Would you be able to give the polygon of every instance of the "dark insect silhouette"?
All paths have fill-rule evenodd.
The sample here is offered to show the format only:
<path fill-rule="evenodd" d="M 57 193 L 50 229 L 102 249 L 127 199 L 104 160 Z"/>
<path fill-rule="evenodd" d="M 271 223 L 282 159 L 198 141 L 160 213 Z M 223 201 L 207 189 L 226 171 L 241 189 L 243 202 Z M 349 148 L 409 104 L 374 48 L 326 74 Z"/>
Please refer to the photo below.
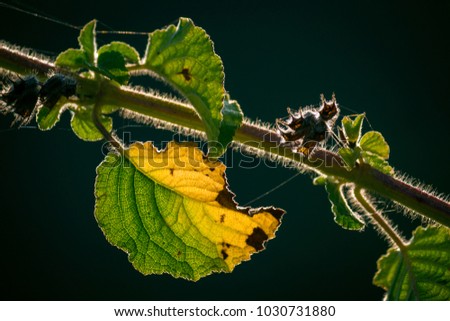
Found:
<path fill-rule="evenodd" d="M 6 113 L 13 113 L 15 116 L 15 120 L 13 121 L 13 125 L 18 122 L 22 125 L 27 125 L 32 118 L 39 96 L 41 85 L 35 76 L 27 76 L 23 78 L 18 78 L 15 80 L 8 79 L 4 82 L 10 84 L 9 90 L 4 94 L 2 94 L 1 98 L 7 106 L 3 106 L 2 111 Z"/>

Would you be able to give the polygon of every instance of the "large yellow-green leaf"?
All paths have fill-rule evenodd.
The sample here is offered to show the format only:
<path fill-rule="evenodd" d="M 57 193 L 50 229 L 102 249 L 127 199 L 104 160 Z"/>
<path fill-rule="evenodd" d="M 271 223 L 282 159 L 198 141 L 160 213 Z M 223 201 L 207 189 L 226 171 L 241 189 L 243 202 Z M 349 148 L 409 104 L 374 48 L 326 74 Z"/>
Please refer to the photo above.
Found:
<path fill-rule="evenodd" d="M 134 143 L 126 152 L 127 158 L 110 153 L 97 169 L 97 177 L 95 191 L 96 199 L 95 216 L 108 241 L 128 253 L 130 261 L 137 270 L 144 274 L 157 274 L 168 273 L 175 277 L 181 277 L 191 280 L 196 280 L 213 272 L 231 272 L 235 266 L 241 262 L 249 259 L 251 254 L 264 249 L 264 243 L 274 237 L 284 211 L 272 207 L 255 209 L 238 207 L 233 198 L 233 194 L 228 190 L 225 172 L 226 167 L 222 163 L 208 161 L 199 149 L 191 144 L 170 143 L 164 151 L 159 151 L 149 143 Z"/>
<path fill-rule="evenodd" d="M 222 118 L 221 111 L 225 94 L 223 65 L 219 56 L 215 54 L 212 41 L 203 29 L 196 26 L 189 18 L 180 18 L 177 26 L 171 25 L 165 29 L 156 31 L 150 34 L 149 41 L 144 59 L 145 67 L 157 74 L 173 86 L 190 101 L 204 122 L 207 135 L 209 141 L 217 141 L 219 136 L 219 130 Z"/>
<path fill-rule="evenodd" d="M 383 288 L 387 291 L 386 295 L 386 299 L 391 300 L 450 300 L 450 229 L 442 226 L 438 227 L 430 226 L 426 228 L 418 227 L 414 233 L 411 241 L 403 252 L 395 248 L 389 249 L 388 253 L 380 258 L 378 262 L 378 271 L 374 278 L 374 284 Z"/>

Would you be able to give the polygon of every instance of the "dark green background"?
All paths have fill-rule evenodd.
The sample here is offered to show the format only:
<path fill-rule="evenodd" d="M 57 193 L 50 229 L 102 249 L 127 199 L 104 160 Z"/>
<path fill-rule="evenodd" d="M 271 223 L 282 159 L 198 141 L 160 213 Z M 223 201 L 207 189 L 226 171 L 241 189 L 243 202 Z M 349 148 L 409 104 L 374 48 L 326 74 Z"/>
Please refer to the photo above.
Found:
<path fill-rule="evenodd" d="M 175 1 L 21 1 L 19 5 L 76 25 L 82 25 L 94 17 L 116 30 L 151 31 L 176 21 L 179 16 L 190 17 L 210 34 L 225 65 L 227 91 L 239 101 L 247 117 L 272 122 L 285 114 L 285 107 L 318 103 L 320 92 L 330 97 L 333 91 L 342 105 L 367 114 L 374 129 L 381 131 L 391 146 L 391 165 L 426 183 L 431 183 L 441 192 L 448 192 L 450 95 L 449 90 L 449 2 L 344 1 L 302 1 L 286 3 L 273 1 L 267 6 L 260 1 L 218 2 L 179 4 Z M 270 242 L 267 249 L 236 268 L 232 274 L 213 275 L 194 283 L 165 276 L 141 276 L 128 262 L 125 254 L 107 243 L 93 217 L 95 168 L 102 160 L 101 143 L 80 142 L 70 130 L 66 114 L 56 129 L 49 132 L 41 132 L 35 129 L 8 130 L 11 117 L 0 117 L 0 247 L 0 291 L 2 299 L 209 300 L 379 300 L 384 291 L 371 285 L 378 257 L 385 252 L 387 245 L 371 227 L 360 233 L 342 230 L 333 222 L 327 197 L 322 187 L 313 187 L 309 175 L 300 176 L 255 205 L 274 205 L 285 209 L 287 213 L 276 239 Z M 76 45 L 78 31 L 0 7 L 0 39 L 52 55 Z M 295 172 L 280 168 L 266 168 L 263 164 L 254 170 L 234 168 L 228 171 L 230 185 L 240 203 L 245 203 L 291 176 Z M 155 140 L 167 139 L 171 135 L 146 128 L 132 128 L 132 139 Z M 146 39 L 141 36 L 130 36 L 125 39 L 143 51 Z M 118 120 L 116 126 L 126 126 L 131 122 Z M 114 38 L 102 36 L 99 42 L 104 43 Z"/>

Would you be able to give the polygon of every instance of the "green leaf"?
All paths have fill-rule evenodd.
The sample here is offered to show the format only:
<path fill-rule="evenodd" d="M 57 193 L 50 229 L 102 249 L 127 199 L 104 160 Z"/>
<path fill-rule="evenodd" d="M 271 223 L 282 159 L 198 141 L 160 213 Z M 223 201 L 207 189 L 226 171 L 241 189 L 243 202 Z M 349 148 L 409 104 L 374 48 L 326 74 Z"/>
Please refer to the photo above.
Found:
<path fill-rule="evenodd" d="M 73 70 L 77 70 L 83 68 L 87 68 L 89 64 L 86 54 L 83 50 L 77 49 L 68 49 L 57 56 L 55 63 L 56 66 L 68 68 Z"/>
<path fill-rule="evenodd" d="M 96 42 L 96 36 L 95 32 L 96 26 L 96 20 L 92 20 L 92 21 L 85 25 L 81 31 L 78 40 L 81 49 L 85 52 L 87 60 L 93 66 L 95 62 Z"/>
<path fill-rule="evenodd" d="M 224 101 L 224 106 L 222 112 L 223 117 L 220 128 L 220 132 L 217 145 L 210 141 L 209 148 L 209 157 L 220 157 L 225 151 L 229 143 L 231 143 L 235 134 L 236 130 L 241 126 L 243 119 L 243 115 L 242 111 L 238 102 L 234 100 L 230 100 L 229 95 L 226 95 Z"/>
<path fill-rule="evenodd" d="M 44 131 L 52 129 L 59 120 L 61 115 L 65 108 L 67 104 L 67 100 L 65 97 L 61 97 L 55 105 L 51 108 L 44 105 L 39 110 L 36 116 L 36 121 L 40 130 Z"/>
<path fill-rule="evenodd" d="M 360 157 L 360 150 L 357 146 L 355 149 L 345 147 L 338 149 L 338 154 L 339 154 L 346 164 L 346 168 L 349 170 L 353 169 L 355 167 L 357 159 Z"/>
<path fill-rule="evenodd" d="M 426 228 L 418 227 L 413 234 L 413 237 L 403 253 L 396 248 L 389 249 L 386 255 L 382 256 L 378 261 L 378 270 L 373 281 L 375 285 L 381 287 L 387 291 L 386 296 L 386 300 L 439 300 L 446 301 L 450 300 L 450 230 L 442 226 L 440 227 L 430 226 Z"/>
<path fill-rule="evenodd" d="M 109 44 L 103 46 L 98 49 L 98 55 L 100 56 L 102 53 L 107 52 L 118 52 L 124 57 L 125 61 L 127 61 L 131 63 L 138 63 L 140 59 L 138 53 L 135 48 L 134 48 L 128 44 L 122 42 L 118 42 L 116 41 L 117 42 L 112 42 Z"/>
<path fill-rule="evenodd" d="M 388 159 L 390 151 L 389 146 L 380 132 L 372 131 L 368 131 L 370 132 L 365 133 L 361 139 L 359 145 L 362 150 L 370 152 L 379 156 L 384 159 Z"/>
<path fill-rule="evenodd" d="M 343 130 L 347 140 L 351 143 L 355 143 L 360 139 L 361 135 L 362 127 L 365 116 L 364 112 L 363 114 L 359 114 L 354 117 L 353 119 L 349 116 L 344 116 L 341 123 L 342 123 Z"/>
<path fill-rule="evenodd" d="M 254 209 L 238 207 L 233 199 L 234 195 L 228 190 L 225 173 L 225 165 L 207 160 L 200 150 L 191 144 L 179 144 L 171 142 L 165 151 L 159 151 L 149 143 L 135 143 L 125 152 L 127 159 L 110 153 L 97 169 L 95 216 L 98 223 L 108 241 L 127 253 L 129 260 L 137 270 L 146 275 L 168 273 L 175 277 L 180 277 L 195 281 L 214 272 L 231 272 L 238 263 L 250 259 L 250 255 L 264 249 L 265 242 L 274 237 L 284 211 L 270 207 Z"/>
<path fill-rule="evenodd" d="M 361 154 L 362 157 L 364 162 L 375 168 L 381 172 L 390 175 L 392 175 L 394 171 L 393 169 L 386 160 L 375 154 L 373 154 L 369 152 L 362 151 Z"/>
<path fill-rule="evenodd" d="M 352 230 L 357 230 L 359 231 L 363 229 L 365 225 L 363 221 L 358 214 L 354 213 L 349 206 L 346 200 L 342 190 L 343 186 L 342 184 L 337 184 L 327 181 L 325 187 L 332 205 L 332 211 L 334 215 L 334 219 L 336 223 L 345 229 Z"/>
<path fill-rule="evenodd" d="M 92 119 L 92 110 L 81 107 L 81 108 L 74 113 L 71 120 L 71 126 L 75 134 L 81 139 L 87 141 L 97 141 L 103 139 L 103 135 L 101 133 L 96 127 Z M 108 131 L 112 131 L 112 118 L 102 115 L 100 120 L 103 125 Z"/>
<path fill-rule="evenodd" d="M 127 69 L 125 65 L 125 61 L 123 56 L 119 52 L 115 51 L 106 51 L 98 55 L 97 65 L 101 73 L 123 85 L 128 83 L 130 77 Z"/>
<path fill-rule="evenodd" d="M 343 117 L 342 122 L 343 129 L 347 140 L 350 144 L 351 145 L 356 143 L 359 139 L 361 135 L 362 126 L 364 118 L 365 118 L 365 114 L 359 114 L 353 120 L 349 117 L 347 116 Z"/>
<path fill-rule="evenodd" d="M 145 67 L 154 72 L 174 87 L 191 102 L 201 118 L 205 126 L 205 130 L 209 141 L 217 141 L 219 136 L 219 130 L 222 118 L 221 110 L 223 105 L 224 95 L 224 76 L 223 67 L 220 57 L 215 54 L 212 41 L 203 29 L 194 25 L 190 19 L 181 17 L 177 26 L 172 25 L 162 30 L 158 30 L 150 34 L 149 43 L 146 50 L 145 60 Z"/>

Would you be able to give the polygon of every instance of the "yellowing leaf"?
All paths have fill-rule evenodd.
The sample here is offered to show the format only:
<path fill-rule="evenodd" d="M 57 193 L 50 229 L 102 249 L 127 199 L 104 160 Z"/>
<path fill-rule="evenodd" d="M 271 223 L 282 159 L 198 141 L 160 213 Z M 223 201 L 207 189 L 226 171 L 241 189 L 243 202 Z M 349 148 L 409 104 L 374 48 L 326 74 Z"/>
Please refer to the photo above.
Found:
<path fill-rule="evenodd" d="M 225 172 L 226 167 L 222 163 L 208 161 L 199 149 L 191 144 L 170 143 L 164 151 L 159 151 L 149 143 L 135 143 L 126 152 L 127 159 L 110 154 L 97 170 L 96 195 L 97 199 L 95 215 L 108 241 L 129 253 L 129 259 L 137 270 L 144 274 L 155 274 L 168 273 L 176 277 L 182 277 L 192 280 L 196 280 L 213 272 L 231 272 L 238 263 L 250 259 L 250 255 L 264 249 L 264 243 L 274 237 L 284 211 L 272 207 L 252 209 L 237 206 L 233 199 L 234 195 L 228 190 Z"/>

